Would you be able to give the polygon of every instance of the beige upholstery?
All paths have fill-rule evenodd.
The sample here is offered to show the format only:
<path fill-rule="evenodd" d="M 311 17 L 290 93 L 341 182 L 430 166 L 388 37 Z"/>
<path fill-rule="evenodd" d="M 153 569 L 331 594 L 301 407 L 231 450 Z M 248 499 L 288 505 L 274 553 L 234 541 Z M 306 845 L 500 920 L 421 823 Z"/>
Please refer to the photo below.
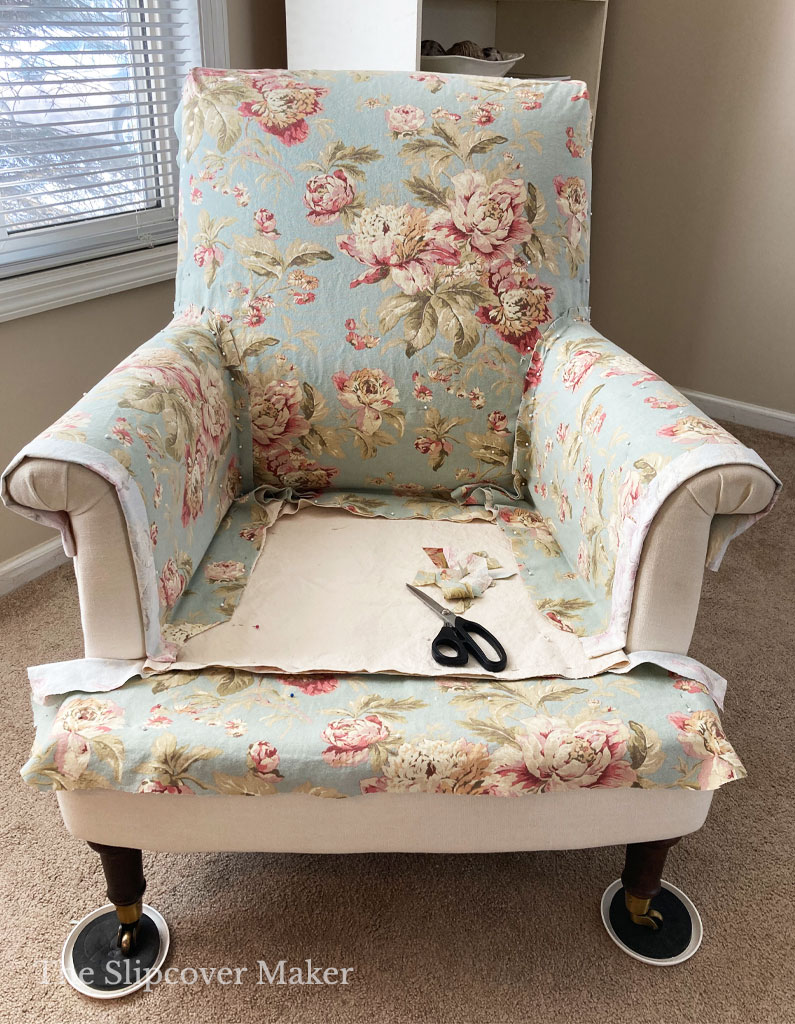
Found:
<path fill-rule="evenodd" d="M 68 831 L 80 839 L 149 850 L 182 852 L 237 851 L 332 853 L 377 852 L 486 852 L 584 848 L 685 835 L 700 828 L 707 816 L 714 792 L 671 789 L 595 788 L 508 799 L 478 799 L 422 793 L 369 795 L 342 799 L 324 799 L 303 794 L 287 794 L 272 798 L 223 795 L 201 801 L 201 815 L 195 811 L 195 798 L 96 790 L 58 792 L 58 802 Z"/>
<path fill-rule="evenodd" d="M 761 512 L 773 497 L 775 484 L 768 474 L 752 466 L 730 465 L 704 471 L 677 489 L 664 503 L 646 537 L 637 574 L 626 651 L 660 650 L 676 653 L 687 653 L 696 619 L 712 515 Z M 76 564 L 86 656 L 129 659 L 145 657 L 143 627 L 130 549 L 123 516 L 113 486 L 84 466 L 29 457 L 15 470 L 8 484 L 13 498 L 21 504 L 46 510 L 63 510 L 69 513 L 77 551 Z"/>
<path fill-rule="evenodd" d="M 10 495 L 20 504 L 41 510 L 66 511 L 69 515 L 77 553 L 74 563 L 78 587 L 86 657 L 132 659 L 145 657 L 144 631 L 136 580 L 125 520 L 114 487 L 103 478 L 85 467 L 72 463 L 36 458 L 25 458 L 8 481 Z"/>
<path fill-rule="evenodd" d="M 625 648 L 628 652 L 654 650 L 685 654 L 690 646 L 697 614 L 712 516 L 761 512 L 769 503 L 775 491 L 775 483 L 769 475 L 758 468 L 742 465 L 727 465 L 702 472 L 678 488 L 662 505 L 645 539 L 635 583 L 632 608 Z"/>

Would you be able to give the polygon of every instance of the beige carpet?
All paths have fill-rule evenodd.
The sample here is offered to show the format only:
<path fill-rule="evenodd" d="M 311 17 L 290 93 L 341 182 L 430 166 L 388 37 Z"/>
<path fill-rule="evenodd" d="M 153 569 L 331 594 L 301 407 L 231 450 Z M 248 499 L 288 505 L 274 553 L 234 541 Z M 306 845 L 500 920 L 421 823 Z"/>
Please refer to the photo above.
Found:
<path fill-rule="evenodd" d="M 263 1022 L 389 1022 L 589 1024 L 680 1024 L 785 1024 L 795 1020 L 793 764 L 792 608 L 795 591 L 795 440 L 737 427 L 735 434 L 759 451 L 789 487 L 773 514 L 731 546 L 720 574 L 708 576 L 692 653 L 730 678 L 725 725 L 749 771 L 749 779 L 719 792 L 706 826 L 672 852 L 666 876 L 693 897 L 702 914 L 706 935 L 701 951 L 685 965 L 666 970 L 642 966 L 621 954 L 602 929 L 598 908 L 602 890 L 621 872 L 621 849 L 489 856 L 427 856 L 147 855 L 148 900 L 165 914 L 172 930 L 171 963 L 184 967 L 249 966 L 249 981 L 239 987 L 167 986 L 114 1003 L 93 1003 L 60 984 L 42 985 L 42 960 L 58 958 L 70 921 L 105 901 L 97 856 L 62 828 L 54 799 L 29 790 L 17 776 L 32 738 L 25 665 L 81 656 L 80 629 L 74 580 L 69 567 L 51 572 L 0 603 L 0 652 L 3 736 L 0 759 L 3 800 L 2 923 L 0 927 L 0 1021 L 71 1022 Z M 355 967 L 347 988 L 256 986 L 256 960 L 300 962 L 310 956 L 315 964 Z"/>

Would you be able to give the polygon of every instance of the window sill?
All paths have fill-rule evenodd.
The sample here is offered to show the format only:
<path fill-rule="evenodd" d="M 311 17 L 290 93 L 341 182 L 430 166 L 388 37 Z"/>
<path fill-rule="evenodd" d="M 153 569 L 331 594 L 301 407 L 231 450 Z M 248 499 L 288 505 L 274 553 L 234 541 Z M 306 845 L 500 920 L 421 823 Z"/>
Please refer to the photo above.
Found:
<path fill-rule="evenodd" d="M 174 243 L 32 273 L 0 282 L 0 323 L 5 321 L 171 279 L 176 274 L 177 244 Z"/>

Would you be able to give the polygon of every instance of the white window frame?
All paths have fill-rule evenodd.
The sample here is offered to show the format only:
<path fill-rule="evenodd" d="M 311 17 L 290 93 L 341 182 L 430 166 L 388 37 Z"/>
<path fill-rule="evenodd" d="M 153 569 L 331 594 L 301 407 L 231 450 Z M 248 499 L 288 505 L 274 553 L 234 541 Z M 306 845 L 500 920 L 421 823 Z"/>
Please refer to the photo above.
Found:
<path fill-rule="evenodd" d="M 0 322 L 175 278 L 178 243 L 158 244 L 153 237 L 151 247 L 110 255 L 104 255 L 47 269 L 38 270 L 0 281 Z M 227 13 L 227 0 L 196 0 L 199 20 L 198 27 L 203 65 L 209 67 L 230 68 Z M 97 237 L 97 252 L 102 253 L 103 244 L 112 247 L 114 226 L 109 224 L 106 238 Z M 124 230 L 119 223 L 117 230 Z"/>

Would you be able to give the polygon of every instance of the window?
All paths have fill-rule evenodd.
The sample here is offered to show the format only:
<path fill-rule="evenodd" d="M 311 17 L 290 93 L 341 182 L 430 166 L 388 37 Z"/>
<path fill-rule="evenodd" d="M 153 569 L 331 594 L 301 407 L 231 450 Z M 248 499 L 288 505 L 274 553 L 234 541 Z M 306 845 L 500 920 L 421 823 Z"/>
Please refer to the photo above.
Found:
<path fill-rule="evenodd" d="M 202 27 L 218 29 L 217 12 L 207 15 L 213 6 L 202 0 L 0 0 L 0 279 L 175 242 L 177 225 L 178 179 L 173 121 L 184 75 L 190 67 L 204 63 L 225 67 L 227 60 L 202 60 Z"/>

